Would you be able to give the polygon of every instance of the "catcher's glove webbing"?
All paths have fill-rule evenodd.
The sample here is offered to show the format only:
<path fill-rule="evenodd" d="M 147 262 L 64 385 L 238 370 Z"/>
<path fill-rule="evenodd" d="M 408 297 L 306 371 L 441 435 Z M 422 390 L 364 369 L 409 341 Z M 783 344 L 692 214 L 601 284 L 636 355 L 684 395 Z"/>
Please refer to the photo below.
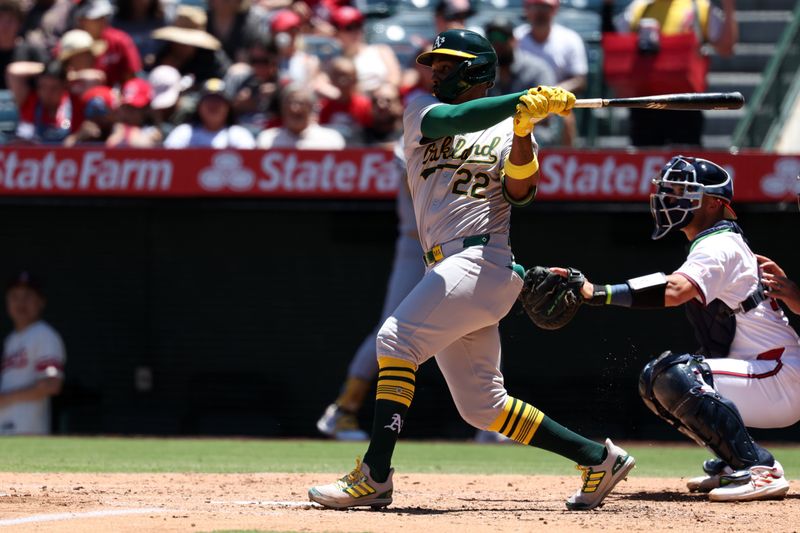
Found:
<path fill-rule="evenodd" d="M 523 307 L 530 318 L 537 326 L 543 329 L 553 330 L 561 328 L 571 321 L 584 300 L 581 291 L 585 278 L 581 272 L 569 267 L 569 275 L 564 277 L 555 273 L 544 267 L 536 266 L 527 271 L 524 278 L 524 285 L 519 297 Z"/>

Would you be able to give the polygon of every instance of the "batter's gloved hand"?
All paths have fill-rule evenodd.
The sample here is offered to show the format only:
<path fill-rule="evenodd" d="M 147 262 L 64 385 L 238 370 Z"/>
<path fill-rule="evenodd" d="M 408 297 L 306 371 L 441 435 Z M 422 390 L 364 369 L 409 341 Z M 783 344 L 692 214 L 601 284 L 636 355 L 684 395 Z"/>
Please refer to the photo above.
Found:
<path fill-rule="evenodd" d="M 518 298 L 526 312 L 535 325 L 543 329 L 551 330 L 560 329 L 572 320 L 584 300 L 581 290 L 585 281 L 584 275 L 578 270 L 571 268 L 567 269 L 568 275 L 564 277 L 544 267 L 537 266 L 528 270 L 525 275 L 523 288 Z"/>
<path fill-rule="evenodd" d="M 514 119 L 514 131 L 515 135 L 523 137 L 529 135 L 532 131 L 535 124 L 547 117 L 548 101 L 543 95 L 531 95 L 527 94 L 520 97 L 520 103 L 517 104 Z"/>
<path fill-rule="evenodd" d="M 545 97 L 548 102 L 548 113 L 553 114 L 558 114 L 562 116 L 568 115 L 571 111 L 574 105 L 576 98 L 574 94 L 559 87 L 543 86 L 539 86 L 528 90 L 528 95 L 540 95 Z"/>

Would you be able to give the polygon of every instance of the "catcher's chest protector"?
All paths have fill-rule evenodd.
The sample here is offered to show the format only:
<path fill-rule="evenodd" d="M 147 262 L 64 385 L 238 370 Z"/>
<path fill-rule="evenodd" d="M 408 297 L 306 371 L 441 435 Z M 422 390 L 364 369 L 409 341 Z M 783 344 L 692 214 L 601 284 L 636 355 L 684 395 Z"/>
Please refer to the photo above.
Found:
<path fill-rule="evenodd" d="M 721 300 L 717 299 L 705 306 L 696 300 L 689 301 L 685 306 L 686 315 L 694 331 L 696 338 L 700 345 L 700 353 L 709 357 L 727 357 L 736 332 L 736 321 L 733 311 Z"/>

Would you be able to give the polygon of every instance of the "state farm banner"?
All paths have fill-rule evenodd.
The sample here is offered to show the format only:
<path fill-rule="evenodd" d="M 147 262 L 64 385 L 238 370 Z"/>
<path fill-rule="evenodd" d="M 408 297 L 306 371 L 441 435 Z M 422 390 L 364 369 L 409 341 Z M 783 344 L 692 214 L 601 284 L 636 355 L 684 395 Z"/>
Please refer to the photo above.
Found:
<path fill-rule="evenodd" d="M 167 149 L 142 150 L 91 148 L 55 148 L 0 146 L 0 196 L 227 197 L 260 198 L 383 199 L 395 197 L 401 175 L 390 150 L 361 149 L 335 151 Z M 541 156 L 541 175 L 538 200 L 618 202 L 646 200 L 652 188 L 651 180 L 674 153 L 657 151 L 634 152 L 543 149 Z M 799 186 L 796 179 L 800 171 L 800 156 L 784 156 L 751 152 L 734 155 L 726 153 L 690 152 L 695 156 L 705 157 L 725 166 L 734 178 L 736 202 L 776 202 L 791 199 Z"/>

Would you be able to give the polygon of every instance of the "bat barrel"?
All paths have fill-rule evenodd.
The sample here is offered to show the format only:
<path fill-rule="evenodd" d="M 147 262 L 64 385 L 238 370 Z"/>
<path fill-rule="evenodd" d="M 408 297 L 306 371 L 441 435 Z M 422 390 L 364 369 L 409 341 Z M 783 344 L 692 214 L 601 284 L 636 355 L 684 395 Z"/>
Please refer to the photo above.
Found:
<path fill-rule="evenodd" d="M 727 109 L 740 109 L 744 104 L 744 98 L 740 92 L 730 92 L 728 93 L 689 93 L 671 94 L 626 98 L 609 99 L 607 105 L 611 107 L 621 107 L 666 110 L 704 110 Z"/>

